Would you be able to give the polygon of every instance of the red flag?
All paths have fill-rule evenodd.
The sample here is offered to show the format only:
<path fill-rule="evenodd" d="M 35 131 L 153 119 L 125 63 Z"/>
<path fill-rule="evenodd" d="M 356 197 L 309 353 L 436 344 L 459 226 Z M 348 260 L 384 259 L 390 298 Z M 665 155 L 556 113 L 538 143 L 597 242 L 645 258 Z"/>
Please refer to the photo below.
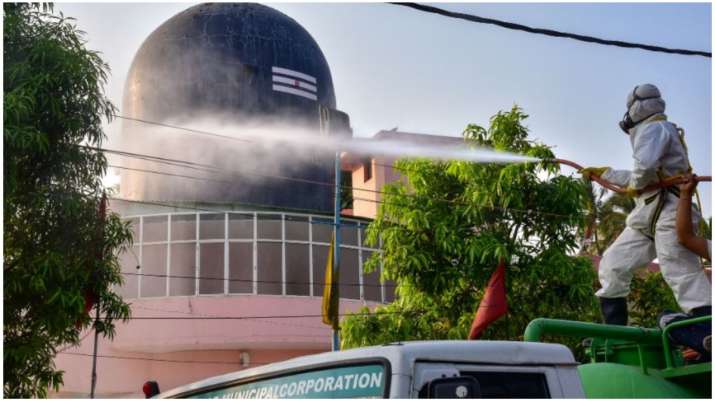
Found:
<path fill-rule="evenodd" d="M 490 279 L 486 290 L 478 308 L 473 322 L 470 331 L 468 339 L 473 340 L 478 339 L 482 332 L 493 322 L 507 313 L 508 309 L 505 287 L 505 264 L 502 258 Z"/>

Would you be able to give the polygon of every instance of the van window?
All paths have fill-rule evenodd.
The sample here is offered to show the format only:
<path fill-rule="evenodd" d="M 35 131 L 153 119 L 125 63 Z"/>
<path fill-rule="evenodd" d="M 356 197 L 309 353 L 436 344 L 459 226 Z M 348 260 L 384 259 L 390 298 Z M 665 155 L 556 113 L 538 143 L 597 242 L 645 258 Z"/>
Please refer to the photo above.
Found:
<path fill-rule="evenodd" d="M 206 390 L 202 390 L 181 396 L 187 398 L 194 398 L 211 399 L 216 398 L 247 399 L 328 398 L 384 398 L 387 394 L 387 388 L 388 374 L 385 365 L 378 363 L 335 367 L 298 372 L 290 372 L 268 378 L 255 380 Z"/>
<path fill-rule="evenodd" d="M 461 375 L 474 377 L 480 384 L 482 398 L 549 398 L 550 396 L 545 375 L 541 373 L 496 372 L 487 372 L 465 371 L 460 373 Z"/>

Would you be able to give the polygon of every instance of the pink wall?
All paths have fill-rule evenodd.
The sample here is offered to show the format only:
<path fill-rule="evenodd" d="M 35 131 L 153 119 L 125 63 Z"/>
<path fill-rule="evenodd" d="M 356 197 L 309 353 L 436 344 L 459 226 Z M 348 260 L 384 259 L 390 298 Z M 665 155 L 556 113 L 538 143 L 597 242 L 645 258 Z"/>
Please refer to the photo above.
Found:
<path fill-rule="evenodd" d="M 352 171 L 353 203 L 352 215 L 373 219 L 377 213 L 378 206 L 383 197 L 380 192 L 386 184 L 399 180 L 400 176 L 390 165 L 394 164 L 395 160 L 391 158 L 376 157 L 371 159 L 372 169 L 372 178 L 366 181 L 364 179 L 364 167 L 360 164 L 354 163 L 354 161 L 346 161 L 344 166 Z"/>
<path fill-rule="evenodd" d="M 130 300 L 133 317 L 265 317 L 240 320 L 177 320 L 137 319 L 118 324 L 115 338 L 111 341 L 100 337 L 98 352 L 97 369 L 98 378 L 96 396 L 104 398 L 142 398 L 141 386 L 147 380 L 157 380 L 162 391 L 212 376 L 242 369 L 239 356 L 242 351 L 249 354 L 250 367 L 329 350 L 331 343 L 331 330 L 320 319 L 321 297 L 252 295 L 222 296 L 167 297 Z M 51 393 L 50 397 L 85 397 L 89 395 L 92 360 L 93 334 L 83 333 L 84 341 L 77 347 L 68 349 L 59 354 L 55 360 L 57 367 L 65 371 L 64 384 L 59 393 Z M 353 312 L 364 306 L 375 307 L 375 303 L 341 299 L 341 313 Z M 268 317 L 310 315 L 303 318 L 264 318 Z"/>

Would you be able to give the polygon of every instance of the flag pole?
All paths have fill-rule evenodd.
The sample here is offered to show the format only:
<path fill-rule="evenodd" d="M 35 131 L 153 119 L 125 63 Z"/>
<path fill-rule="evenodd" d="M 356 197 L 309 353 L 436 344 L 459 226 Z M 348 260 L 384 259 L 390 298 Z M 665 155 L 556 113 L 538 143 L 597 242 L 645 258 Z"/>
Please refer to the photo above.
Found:
<path fill-rule="evenodd" d="M 90 399 L 94 399 L 97 380 L 97 372 L 96 372 L 98 340 L 99 331 L 97 326 L 100 318 L 100 303 L 97 299 L 96 309 L 95 324 L 94 342 L 92 358 L 91 388 L 90 395 Z"/>
<path fill-rule="evenodd" d="M 94 325 L 95 332 L 94 335 L 94 341 L 92 359 L 91 387 L 90 392 L 90 399 L 94 399 L 97 380 L 97 355 L 99 330 L 98 325 L 100 318 L 100 298 L 98 294 L 96 297 L 96 309 Z M 106 194 L 104 191 L 100 203 L 99 213 L 100 221 L 99 230 L 100 238 L 98 239 L 99 243 L 97 251 L 97 258 L 100 263 L 104 260 L 103 245 L 104 241 L 106 214 L 106 207 L 107 199 Z M 96 271 L 92 273 L 92 278 L 97 279 L 99 272 Z"/>
<path fill-rule="evenodd" d="M 333 265 L 335 270 L 338 271 L 340 266 L 340 245 L 341 241 L 340 230 L 341 194 L 341 174 L 340 151 L 336 149 L 335 160 L 335 194 L 334 198 L 335 202 L 334 207 L 334 224 L 335 242 L 333 250 Z M 339 330 L 332 329 L 332 350 L 336 351 L 340 350 Z M 337 306 L 337 313 L 339 317 L 340 305 L 340 300 L 338 295 Z M 339 276 L 336 272 L 335 278 L 339 280 Z M 339 288 L 339 282 L 335 286 Z"/>

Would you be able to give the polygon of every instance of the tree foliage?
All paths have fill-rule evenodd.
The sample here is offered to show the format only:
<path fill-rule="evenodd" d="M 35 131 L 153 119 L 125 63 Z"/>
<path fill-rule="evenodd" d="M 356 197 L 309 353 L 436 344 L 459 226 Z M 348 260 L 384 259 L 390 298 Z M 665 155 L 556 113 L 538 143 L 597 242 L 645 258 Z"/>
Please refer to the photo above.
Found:
<path fill-rule="evenodd" d="M 665 281 L 660 272 L 649 272 L 644 270 L 635 275 L 631 285 L 631 291 L 629 295 L 629 325 L 645 327 L 658 327 L 657 318 L 665 310 L 680 311 L 672 291 Z"/>
<path fill-rule="evenodd" d="M 114 214 L 108 214 L 104 226 L 98 212 L 102 190 L 101 179 L 108 167 L 104 155 L 91 148 L 101 146 L 103 139 L 102 118 L 110 119 L 115 109 L 103 94 L 108 68 L 96 53 L 86 49 L 82 34 L 66 17 L 54 15 L 45 7 L 27 4 L 4 4 L 4 176 L 4 328 L 4 397 L 44 397 L 49 387 L 57 389 L 62 382 L 62 372 L 55 368 L 53 361 L 59 346 L 78 343 L 79 332 L 92 322 L 84 311 L 86 294 L 97 294 L 103 319 L 96 326 L 105 336 L 113 336 L 115 320 L 129 318 L 129 308 L 111 288 L 121 283 L 116 253 L 131 243 L 131 230 Z"/>
<path fill-rule="evenodd" d="M 586 183 L 589 196 L 586 200 L 587 204 L 586 208 L 588 211 L 584 225 L 584 235 L 583 233 L 584 246 L 581 251 L 586 254 L 602 256 L 609 245 L 613 243 L 626 226 L 626 219 L 628 215 L 635 207 L 635 201 L 626 195 L 611 192 L 602 187 L 593 188 L 596 186 L 591 182 Z"/>
<path fill-rule="evenodd" d="M 366 309 L 342 321 L 343 346 L 352 347 L 396 341 L 427 339 L 465 339 L 486 285 L 500 258 L 507 260 L 506 283 L 509 313 L 485 330 L 484 339 L 520 339 L 528 322 L 538 316 L 591 321 L 598 319 L 598 311 L 593 293 L 596 276 L 589 258 L 568 256 L 579 246 L 578 226 L 583 222 L 583 208 L 587 194 L 583 183 L 579 180 L 557 174 L 558 166 L 545 163 L 522 163 L 504 164 L 452 161 L 402 160 L 395 165 L 406 180 L 386 185 L 384 201 L 368 229 L 367 242 L 374 245 L 381 239 L 383 253 L 377 253 L 365 264 L 368 271 L 383 263 L 383 278 L 396 281 L 397 300 L 391 304 L 379 307 L 372 314 Z M 488 128 L 472 124 L 464 130 L 464 141 L 471 147 L 484 147 L 541 158 L 554 158 L 548 146 L 529 140 L 524 121 L 528 116 L 517 106 L 492 117 Z"/>

